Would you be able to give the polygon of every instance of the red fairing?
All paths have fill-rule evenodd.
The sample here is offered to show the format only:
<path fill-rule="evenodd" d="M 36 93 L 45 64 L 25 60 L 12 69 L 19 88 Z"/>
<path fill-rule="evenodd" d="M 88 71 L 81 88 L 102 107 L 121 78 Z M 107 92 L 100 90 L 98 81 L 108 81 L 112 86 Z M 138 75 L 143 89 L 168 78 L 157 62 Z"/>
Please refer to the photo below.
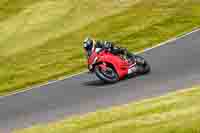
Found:
<path fill-rule="evenodd" d="M 127 62 L 123 60 L 118 56 L 116 56 L 108 52 L 104 53 L 101 54 L 103 54 L 101 58 L 100 59 L 101 62 L 109 63 L 113 65 L 116 71 L 117 72 L 120 79 L 127 75 L 128 74 L 128 70 L 129 66 Z"/>
<path fill-rule="evenodd" d="M 94 50 L 91 55 L 88 59 L 88 65 L 92 64 L 95 58 L 99 56 L 97 54 Z"/>
<path fill-rule="evenodd" d="M 124 78 L 128 73 L 128 70 L 131 65 L 132 65 L 134 64 L 129 64 L 128 61 L 127 61 L 116 55 L 114 55 L 111 53 L 105 50 L 99 51 L 101 52 L 95 52 L 98 50 L 94 49 L 92 53 L 88 59 L 88 66 L 89 70 L 93 69 L 93 67 L 97 64 L 104 64 L 99 67 L 106 67 L 107 64 L 112 64 L 112 65 L 117 73 L 120 79 Z"/>

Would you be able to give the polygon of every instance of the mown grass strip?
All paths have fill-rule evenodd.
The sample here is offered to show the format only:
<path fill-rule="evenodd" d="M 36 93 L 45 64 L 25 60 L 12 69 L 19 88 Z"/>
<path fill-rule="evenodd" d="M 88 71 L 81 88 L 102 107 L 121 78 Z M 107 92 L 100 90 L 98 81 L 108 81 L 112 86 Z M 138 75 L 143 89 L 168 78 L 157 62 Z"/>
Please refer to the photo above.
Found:
<path fill-rule="evenodd" d="M 39 132 L 48 133 L 120 133 L 124 132 L 129 133 L 135 132 L 140 133 L 144 133 L 146 132 L 153 133 L 158 131 L 164 133 L 183 133 L 190 132 L 199 133 L 200 129 L 199 125 L 200 119 L 199 112 L 200 114 L 200 108 L 199 104 L 200 92 L 199 87 L 195 87 L 193 88 L 168 94 L 168 95 L 156 98 L 144 100 L 136 103 L 132 103 L 125 105 L 95 112 L 80 116 L 75 116 L 59 122 L 53 123 L 46 125 L 40 125 L 27 129 L 15 132 L 16 133 L 35 133 Z"/>

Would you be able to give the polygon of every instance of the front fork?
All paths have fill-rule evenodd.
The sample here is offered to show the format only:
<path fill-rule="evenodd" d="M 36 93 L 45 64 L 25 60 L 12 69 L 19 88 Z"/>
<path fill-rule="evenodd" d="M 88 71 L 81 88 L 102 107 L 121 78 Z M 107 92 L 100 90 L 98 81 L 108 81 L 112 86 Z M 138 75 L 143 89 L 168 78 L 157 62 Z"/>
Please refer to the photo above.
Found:
<path fill-rule="evenodd" d="M 100 70 L 106 71 L 107 70 L 107 66 L 106 63 L 101 63 L 103 64 L 99 64 L 99 67 L 102 69 Z"/>
<path fill-rule="evenodd" d="M 97 65 L 102 69 L 100 70 L 106 71 L 107 70 L 107 66 L 106 63 L 101 63 L 101 64 L 88 65 L 88 68 L 90 72 L 94 72 L 94 70 L 96 66 Z"/>

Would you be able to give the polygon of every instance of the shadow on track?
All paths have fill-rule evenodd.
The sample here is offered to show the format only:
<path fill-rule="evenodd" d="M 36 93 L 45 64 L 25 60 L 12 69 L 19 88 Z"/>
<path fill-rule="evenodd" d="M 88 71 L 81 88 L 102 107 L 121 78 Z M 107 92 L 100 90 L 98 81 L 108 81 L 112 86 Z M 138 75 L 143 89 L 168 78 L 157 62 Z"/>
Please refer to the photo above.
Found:
<path fill-rule="evenodd" d="M 108 86 L 119 83 L 119 82 L 123 82 L 133 78 L 137 78 L 133 76 L 129 77 L 125 77 L 124 79 L 122 79 L 119 81 L 115 83 L 107 83 L 101 80 L 97 80 L 99 79 L 89 81 L 82 83 L 83 85 L 88 86 Z"/>
<path fill-rule="evenodd" d="M 93 80 L 85 82 L 84 81 L 83 85 L 88 86 L 108 86 L 114 84 L 112 83 L 105 83 L 104 81 L 100 80 Z"/>

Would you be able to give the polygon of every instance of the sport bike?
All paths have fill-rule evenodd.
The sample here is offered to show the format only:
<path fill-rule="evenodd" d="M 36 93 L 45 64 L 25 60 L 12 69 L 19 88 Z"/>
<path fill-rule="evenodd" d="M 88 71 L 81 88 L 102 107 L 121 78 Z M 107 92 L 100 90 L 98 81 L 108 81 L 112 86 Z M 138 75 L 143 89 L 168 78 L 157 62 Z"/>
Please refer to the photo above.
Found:
<path fill-rule="evenodd" d="M 88 57 L 88 68 L 90 72 L 95 73 L 97 77 L 105 82 L 110 83 L 114 83 L 118 81 L 127 77 L 133 77 L 137 75 L 139 75 L 146 74 L 150 72 L 150 66 L 146 60 L 142 57 L 138 55 L 133 55 L 134 58 L 131 61 L 120 55 L 115 55 L 111 53 L 108 49 L 104 48 L 94 48 L 91 52 Z"/>

